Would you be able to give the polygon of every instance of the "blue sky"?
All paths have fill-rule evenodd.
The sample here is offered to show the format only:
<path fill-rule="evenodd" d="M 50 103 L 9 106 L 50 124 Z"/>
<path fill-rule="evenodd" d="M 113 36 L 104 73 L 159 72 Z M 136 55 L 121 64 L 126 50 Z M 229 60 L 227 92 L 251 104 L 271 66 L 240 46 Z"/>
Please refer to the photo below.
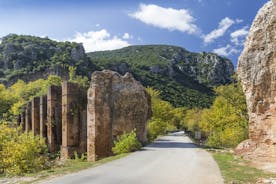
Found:
<path fill-rule="evenodd" d="M 214 52 L 229 58 L 236 64 L 239 55 L 242 49 L 244 40 L 247 34 L 251 24 L 258 10 L 267 0 L 159 0 L 153 1 L 145 0 L 111 1 L 103 0 L 99 1 L 91 0 L 16 0 L 0 0 L 0 37 L 4 36 L 11 33 L 40 36 L 47 36 L 52 39 L 63 41 L 74 41 L 83 43 L 86 51 L 105 50 L 110 50 L 120 48 L 128 45 L 155 44 L 167 44 L 180 46 L 192 51 L 199 52 L 203 51 Z"/>

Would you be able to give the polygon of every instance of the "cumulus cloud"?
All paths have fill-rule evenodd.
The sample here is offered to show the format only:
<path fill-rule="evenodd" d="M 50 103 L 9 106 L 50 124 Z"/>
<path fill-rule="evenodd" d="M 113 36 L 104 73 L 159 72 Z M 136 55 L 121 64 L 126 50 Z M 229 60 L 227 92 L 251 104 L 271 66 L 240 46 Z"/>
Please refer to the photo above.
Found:
<path fill-rule="evenodd" d="M 205 43 L 210 43 L 214 41 L 216 39 L 223 36 L 228 29 L 235 23 L 235 21 L 227 17 L 226 17 L 220 21 L 218 28 L 215 29 L 206 35 L 203 36 L 203 39 Z"/>
<path fill-rule="evenodd" d="M 86 52 L 98 51 L 107 50 L 112 50 L 121 48 L 130 45 L 127 41 L 117 37 L 118 36 L 111 36 L 109 32 L 105 29 L 101 29 L 103 30 L 95 31 L 91 31 L 84 33 L 76 33 L 76 34 L 73 39 L 70 39 L 70 41 L 79 43 L 83 43 L 84 49 L 85 47 Z"/>
<path fill-rule="evenodd" d="M 219 55 L 227 57 L 228 56 L 233 55 L 231 54 L 236 54 L 240 52 L 241 51 L 228 44 L 224 47 L 221 47 L 213 50 L 213 52 Z"/>
<path fill-rule="evenodd" d="M 245 37 L 246 37 L 249 31 L 247 26 L 245 27 L 244 27 L 235 31 L 230 34 L 231 40 L 231 42 L 235 44 L 236 45 L 243 45 L 244 41 L 245 41 Z"/>
<path fill-rule="evenodd" d="M 190 34 L 196 34 L 200 32 L 199 28 L 195 25 L 195 19 L 187 9 L 177 9 L 161 7 L 157 5 L 153 4 L 140 4 L 139 10 L 129 15 L 132 17 L 146 24 L 154 26 L 159 28 L 166 29 L 172 31 L 176 30 Z"/>
<path fill-rule="evenodd" d="M 132 37 L 128 34 L 130 33 L 124 33 L 123 37 L 121 38 L 126 39 L 128 39 Z"/>

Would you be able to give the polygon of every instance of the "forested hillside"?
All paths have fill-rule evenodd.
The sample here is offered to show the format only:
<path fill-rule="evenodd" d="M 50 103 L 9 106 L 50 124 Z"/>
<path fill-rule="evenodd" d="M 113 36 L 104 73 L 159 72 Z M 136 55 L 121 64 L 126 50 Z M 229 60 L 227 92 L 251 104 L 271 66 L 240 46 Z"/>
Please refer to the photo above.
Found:
<path fill-rule="evenodd" d="M 166 45 L 147 45 L 143 46 L 129 46 L 119 50 L 88 53 L 92 62 L 102 69 L 107 68 L 117 71 L 121 73 L 130 72 L 134 74 L 136 78 L 142 82 L 144 86 L 150 86 L 160 91 L 162 98 L 170 102 L 175 106 L 198 107 L 207 107 L 213 102 L 213 94 L 212 87 L 233 82 L 232 81 L 231 77 L 234 71 L 232 61 L 212 53 L 193 53 L 179 47 Z"/>

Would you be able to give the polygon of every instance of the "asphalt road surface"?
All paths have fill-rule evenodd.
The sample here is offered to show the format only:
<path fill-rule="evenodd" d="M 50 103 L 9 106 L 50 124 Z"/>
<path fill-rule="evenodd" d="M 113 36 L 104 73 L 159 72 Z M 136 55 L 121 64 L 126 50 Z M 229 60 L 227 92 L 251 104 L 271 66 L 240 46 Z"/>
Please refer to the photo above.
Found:
<path fill-rule="evenodd" d="M 83 170 L 79 172 L 52 179 L 48 181 L 42 182 L 45 184 L 222 184 L 223 182 L 220 171 L 216 163 L 208 152 L 196 147 L 187 136 L 185 136 L 183 132 L 176 132 L 162 137 L 153 143 L 145 147 L 140 151 L 135 152 L 123 158 L 89 169 Z"/>

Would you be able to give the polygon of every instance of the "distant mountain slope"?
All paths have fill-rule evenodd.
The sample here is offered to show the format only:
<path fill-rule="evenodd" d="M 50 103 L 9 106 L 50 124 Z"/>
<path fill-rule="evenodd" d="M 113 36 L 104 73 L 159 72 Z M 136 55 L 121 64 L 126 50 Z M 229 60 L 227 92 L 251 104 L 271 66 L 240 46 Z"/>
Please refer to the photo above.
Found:
<path fill-rule="evenodd" d="M 193 53 L 179 47 L 164 45 L 146 45 L 144 46 L 131 46 L 116 50 L 110 51 L 104 51 L 88 53 L 92 63 L 102 69 L 108 68 L 123 73 L 128 71 L 134 74 L 136 78 L 142 82 L 146 86 L 150 86 L 161 91 L 163 99 L 168 100 L 176 106 L 199 107 L 207 107 L 212 103 L 213 95 L 212 87 L 232 82 L 231 76 L 234 72 L 234 68 L 232 62 L 229 60 L 212 53 Z"/>
<path fill-rule="evenodd" d="M 234 70 L 232 64 L 228 59 L 220 57 L 212 53 L 193 53 L 179 47 L 163 45 L 132 46 L 112 51 L 108 51 L 85 53 L 82 44 L 67 42 L 59 42 L 44 38 L 11 34 L 1 39 L 0 48 L 0 82 L 8 86 L 14 83 L 19 79 L 26 81 L 32 81 L 41 78 L 45 78 L 50 74 L 58 75 L 65 79 L 68 78 L 68 66 L 76 66 L 76 74 L 90 77 L 92 72 L 96 70 L 107 69 L 111 69 L 122 73 L 131 72 L 137 80 L 141 81 L 144 86 L 150 86 L 156 89 L 160 90 L 162 98 L 170 102 L 176 106 L 197 107 L 207 107 L 212 103 L 214 95 L 211 87 L 231 82 L 231 76 Z"/>
<path fill-rule="evenodd" d="M 93 52 L 88 54 L 92 59 L 92 61 L 100 65 L 106 65 L 125 62 L 132 66 L 139 67 L 145 67 L 152 72 L 173 77 L 177 73 L 175 72 L 180 72 L 181 74 L 189 76 L 196 80 L 200 83 L 210 86 L 215 86 L 231 82 L 231 76 L 234 72 L 234 68 L 232 62 L 213 53 L 196 53 L 190 52 L 180 47 L 165 45 L 144 45 L 140 46 L 131 46 L 123 48 L 118 50 L 108 51 Z"/>

